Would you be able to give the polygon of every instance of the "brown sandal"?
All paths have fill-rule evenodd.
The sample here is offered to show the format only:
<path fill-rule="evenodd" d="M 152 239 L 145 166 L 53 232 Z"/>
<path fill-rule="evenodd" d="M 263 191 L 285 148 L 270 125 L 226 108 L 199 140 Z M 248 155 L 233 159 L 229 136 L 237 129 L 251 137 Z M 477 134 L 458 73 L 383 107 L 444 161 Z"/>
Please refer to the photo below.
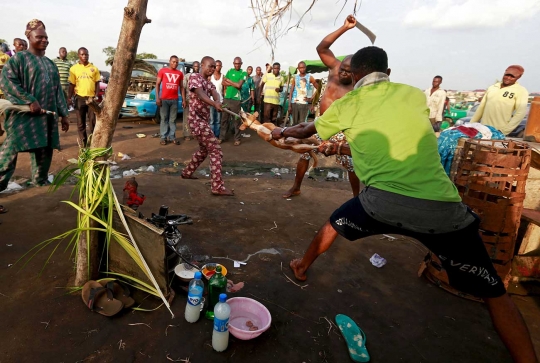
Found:
<path fill-rule="evenodd" d="M 103 280 L 99 281 L 100 285 L 112 291 L 114 298 L 122 302 L 125 308 L 130 308 L 135 304 L 135 300 L 131 297 L 131 293 L 127 285 L 117 280 L 111 280 L 107 281 Z"/>
<path fill-rule="evenodd" d="M 86 306 L 91 310 L 105 316 L 113 316 L 123 309 L 124 305 L 121 301 L 114 298 L 112 291 L 104 287 L 100 283 L 91 280 L 84 285 L 82 291 L 82 299 Z"/>
<path fill-rule="evenodd" d="M 229 190 L 225 188 L 223 190 L 219 191 L 212 191 L 212 194 L 216 196 L 234 196 L 234 190 Z"/>
<path fill-rule="evenodd" d="M 163 145 L 167 145 L 167 141 L 165 140 L 161 140 L 160 144 Z"/>
<path fill-rule="evenodd" d="M 191 176 L 184 176 L 182 173 L 181 178 L 184 179 L 191 179 L 195 180 L 200 178 L 197 177 Z"/>
<path fill-rule="evenodd" d="M 236 146 L 238 146 L 242 143 L 239 141 L 235 141 L 233 145 Z"/>

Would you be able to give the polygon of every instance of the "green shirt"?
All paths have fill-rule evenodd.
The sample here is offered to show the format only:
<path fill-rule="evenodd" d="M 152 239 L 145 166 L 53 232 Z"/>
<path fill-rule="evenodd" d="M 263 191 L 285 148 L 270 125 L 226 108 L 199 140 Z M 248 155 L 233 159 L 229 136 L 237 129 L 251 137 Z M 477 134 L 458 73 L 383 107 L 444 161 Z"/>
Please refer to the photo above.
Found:
<path fill-rule="evenodd" d="M 254 82 L 251 76 L 247 76 L 245 81 L 242 86 L 241 91 L 241 100 L 244 101 L 250 99 L 251 90 L 255 91 L 255 87 Z"/>
<path fill-rule="evenodd" d="M 39 57 L 27 51 L 18 52 L 5 64 L 0 76 L 0 86 L 7 100 L 16 105 L 25 105 L 37 101 L 42 108 L 46 110 L 56 112 L 58 116 L 68 116 L 67 104 L 60 83 L 59 75 L 54 62 L 45 56 Z M 58 120 L 50 114 L 35 114 L 27 112 L 8 112 L 5 121 L 5 128 L 8 134 L 3 144 L 11 151 L 16 152 L 25 151 L 48 146 L 58 150 L 60 146 L 59 141 Z"/>
<path fill-rule="evenodd" d="M 60 78 L 60 82 L 62 86 L 66 86 L 69 85 L 68 79 L 69 77 L 69 72 L 72 65 L 70 61 L 66 60 L 63 60 L 58 57 L 53 60 L 53 61 L 58 69 L 59 74 Z"/>
<path fill-rule="evenodd" d="M 366 186 L 372 186 L 378 189 L 414 198 L 447 202 L 460 202 L 461 199 L 455 186 L 444 172 L 437 149 L 437 141 L 428 117 L 429 113 L 423 92 L 416 88 L 406 85 L 389 82 L 384 74 L 374 72 L 358 82 L 364 84 L 333 103 L 324 114 L 315 121 L 315 126 L 320 137 L 325 141 L 340 131 L 344 132 L 350 145 L 355 173 Z"/>
<path fill-rule="evenodd" d="M 233 82 L 237 83 L 238 82 L 245 79 L 247 75 L 247 73 L 241 69 L 237 71 L 233 68 L 226 73 L 225 77 Z M 241 96 L 240 91 L 236 88 L 231 86 L 227 86 L 224 98 L 227 99 L 237 100 L 241 100 Z"/>

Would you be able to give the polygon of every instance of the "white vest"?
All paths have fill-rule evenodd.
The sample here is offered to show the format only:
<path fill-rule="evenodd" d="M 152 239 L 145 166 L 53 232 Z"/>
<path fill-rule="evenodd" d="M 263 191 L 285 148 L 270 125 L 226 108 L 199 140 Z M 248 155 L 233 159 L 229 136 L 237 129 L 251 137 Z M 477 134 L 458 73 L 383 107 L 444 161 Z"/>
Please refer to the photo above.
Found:
<path fill-rule="evenodd" d="M 211 78 L 211 82 L 213 83 L 216 88 L 217 93 L 220 95 L 220 102 L 223 102 L 223 96 L 222 92 L 223 88 L 222 85 L 223 77 L 224 77 L 222 73 L 221 76 L 219 80 L 216 80 L 214 76 L 214 74 L 212 74 Z"/>

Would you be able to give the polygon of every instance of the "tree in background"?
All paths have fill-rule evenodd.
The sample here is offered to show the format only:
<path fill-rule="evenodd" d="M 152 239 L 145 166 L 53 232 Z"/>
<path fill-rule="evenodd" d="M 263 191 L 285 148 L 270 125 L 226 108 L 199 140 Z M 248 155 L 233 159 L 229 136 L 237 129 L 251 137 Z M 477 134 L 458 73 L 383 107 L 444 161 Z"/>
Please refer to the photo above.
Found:
<path fill-rule="evenodd" d="M 73 64 L 77 62 L 79 60 L 77 51 L 73 50 L 72 50 L 68 52 L 66 57 L 68 61 L 72 63 Z"/>
<path fill-rule="evenodd" d="M 103 53 L 105 53 L 107 57 L 105 64 L 110 67 L 113 63 L 114 57 L 116 53 L 116 48 L 110 46 L 102 49 Z M 156 59 L 159 58 L 155 55 L 151 53 L 147 53 L 143 52 L 136 55 L 136 59 Z"/>
<path fill-rule="evenodd" d="M 9 44 L 5 39 L 1 39 L 0 37 L 0 44 L 3 43 Z"/>
<path fill-rule="evenodd" d="M 144 52 L 136 55 L 136 58 L 139 59 L 156 59 L 159 58 L 155 55 L 151 53 L 144 53 Z"/>

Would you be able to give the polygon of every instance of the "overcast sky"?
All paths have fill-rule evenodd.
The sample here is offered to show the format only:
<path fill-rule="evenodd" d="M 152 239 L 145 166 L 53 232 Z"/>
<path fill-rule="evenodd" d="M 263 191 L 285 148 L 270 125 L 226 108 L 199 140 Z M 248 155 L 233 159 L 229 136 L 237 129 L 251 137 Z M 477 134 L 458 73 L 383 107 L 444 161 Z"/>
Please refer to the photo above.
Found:
<path fill-rule="evenodd" d="M 356 18 L 378 36 L 375 44 L 388 52 L 393 81 L 410 84 L 422 88 L 430 86 L 433 76 L 439 74 L 444 78 L 442 88 L 464 90 L 486 88 L 500 78 L 509 64 L 521 64 L 526 70 L 520 82 L 531 92 L 540 92 L 540 21 L 540 0 L 363 0 Z M 254 19 L 249 0 L 149 0 L 148 16 L 153 22 L 144 26 L 138 51 L 154 53 L 161 59 L 174 54 L 192 61 L 210 55 L 223 61 L 225 70 L 231 67 L 234 56 L 243 57 L 244 66 L 262 66 L 271 60 L 269 47 L 263 43 L 260 32 L 252 33 L 251 29 Z M 61 45 L 72 51 L 82 46 L 89 49 L 91 62 L 105 70 L 103 48 L 116 45 L 127 0 L 98 0 L 88 3 L 71 0 L 20 0 L 1 3 L 3 15 L 0 27 L 0 37 L 12 42 L 13 37 L 23 37 L 26 23 L 34 17 L 45 22 L 50 40 L 47 56 L 54 57 Z M 291 31 L 278 41 L 275 60 L 286 66 L 295 64 L 300 60 L 318 58 L 315 48 L 323 37 L 340 26 L 348 13 L 352 12 L 354 0 L 349 0 L 342 13 L 337 16 L 345 0 L 318 0 L 311 13 L 305 17 L 301 29 Z M 369 40 L 355 28 L 338 40 L 331 49 L 338 55 L 348 54 L 370 44 Z M 310 0 L 294 0 L 295 5 L 291 25 L 305 9 Z"/>

